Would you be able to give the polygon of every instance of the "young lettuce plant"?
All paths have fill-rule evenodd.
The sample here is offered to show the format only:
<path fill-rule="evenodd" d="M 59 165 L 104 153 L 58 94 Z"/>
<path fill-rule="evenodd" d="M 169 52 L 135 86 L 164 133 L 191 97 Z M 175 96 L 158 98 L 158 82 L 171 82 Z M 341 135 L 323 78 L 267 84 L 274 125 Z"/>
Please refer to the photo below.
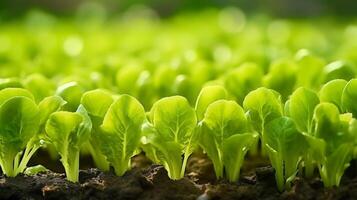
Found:
<path fill-rule="evenodd" d="M 300 132 L 308 135 L 312 135 L 314 130 L 313 116 L 315 107 L 319 104 L 319 99 L 317 94 L 313 91 L 303 87 L 301 87 L 293 92 L 287 105 L 288 111 L 286 111 L 288 115 L 295 123 L 297 128 Z M 314 165 L 314 161 L 311 154 L 307 151 L 304 157 L 304 162 L 303 162 L 305 169 L 305 175 L 308 177 L 312 177 L 314 170 L 315 166 Z"/>
<path fill-rule="evenodd" d="M 284 116 L 275 119 L 269 122 L 266 126 L 266 131 L 263 136 L 267 152 L 272 165 L 275 170 L 275 175 L 279 192 L 290 188 L 291 181 L 293 181 L 297 173 L 297 169 L 303 155 L 304 147 L 306 144 L 305 140 L 302 134 L 296 129 L 294 121 L 290 118 Z"/>
<path fill-rule="evenodd" d="M 66 173 L 67 179 L 72 182 L 78 182 L 79 170 L 79 163 L 80 149 L 83 144 L 89 139 L 91 131 L 92 125 L 91 121 L 84 107 L 80 104 L 76 112 L 60 111 L 55 112 L 51 114 L 46 124 L 45 128 L 47 136 L 54 147 L 61 157 L 61 161 Z"/>
<path fill-rule="evenodd" d="M 263 85 L 268 88 L 272 89 L 278 92 L 282 95 L 284 102 L 293 91 L 296 84 L 297 75 L 297 67 L 296 63 L 291 60 L 287 59 L 279 59 L 281 60 L 274 61 L 269 68 L 269 70 L 268 74 L 264 77 L 263 81 Z"/>
<path fill-rule="evenodd" d="M 236 97 L 237 101 L 241 104 L 243 101 L 245 96 L 251 91 L 261 86 L 263 77 L 263 71 L 261 67 L 254 63 L 245 63 L 239 67 L 232 70 L 224 77 L 224 85 L 227 90 Z"/>
<path fill-rule="evenodd" d="M 49 143 L 45 133 L 45 126 L 50 114 L 61 109 L 66 103 L 61 97 L 57 96 L 50 96 L 45 98 L 40 102 L 38 106 L 39 110 L 39 127 L 37 132 L 28 142 L 21 161 L 18 170 L 19 172 L 23 172 L 27 167 L 27 163 L 28 163 L 30 159 L 40 147 L 44 147 L 49 151 L 50 155 L 52 158 L 56 158 L 57 154 L 57 153 L 53 146 Z"/>
<path fill-rule="evenodd" d="M 105 115 L 99 130 L 94 130 L 92 137 L 96 141 L 95 148 L 99 149 L 113 168 L 114 168 L 115 174 L 119 176 L 123 175 L 131 166 L 131 159 L 138 151 L 141 135 L 141 127 L 145 120 L 145 110 L 138 100 L 131 96 L 127 95 L 120 95 L 110 106 Z M 101 115 L 105 113 L 105 108 L 98 110 L 97 115 Z M 103 104 L 109 105 L 110 100 L 108 97 Z M 94 106 L 94 102 L 92 102 L 92 106 Z M 98 109 L 94 108 L 90 110 Z"/>
<path fill-rule="evenodd" d="M 162 98 L 154 104 L 149 114 L 150 122 L 145 123 L 143 126 L 143 130 L 142 147 L 149 158 L 155 162 L 162 164 L 168 172 L 169 178 L 176 180 L 181 178 L 184 176 L 187 160 L 197 146 L 197 135 L 195 131 L 197 120 L 195 111 L 184 97 L 180 96 L 172 96 L 170 97 Z"/>
<path fill-rule="evenodd" d="M 224 169 L 229 180 L 233 182 L 239 180 L 240 171 L 245 155 L 250 148 L 255 145 L 259 135 L 247 132 L 248 128 L 247 120 L 243 109 L 234 101 L 222 100 L 218 100 L 209 105 L 205 113 L 204 119 L 202 121 L 199 126 L 200 130 L 199 135 L 199 142 L 201 146 L 213 163 L 216 175 L 219 178 L 223 177 Z"/>
<path fill-rule="evenodd" d="M 98 140 L 95 139 L 95 135 L 100 135 L 101 131 L 100 127 L 103 122 L 105 115 L 110 107 L 114 100 L 111 93 L 105 90 L 101 89 L 95 89 L 97 90 L 92 90 L 84 93 L 81 100 L 81 104 L 85 107 L 92 122 L 92 132 L 91 137 L 88 142 L 83 146 L 88 149 L 91 154 L 95 164 L 98 168 L 104 171 L 109 171 L 109 164 L 106 158 L 103 154 L 100 149 L 100 145 L 98 144 Z"/>
<path fill-rule="evenodd" d="M 314 114 L 315 130 L 313 135 L 305 135 L 311 152 L 317 162 L 321 177 L 325 187 L 338 186 L 345 169 L 349 166 L 349 163 L 352 158 L 356 139 L 356 134 L 352 126 L 356 126 L 355 121 L 349 113 L 340 115 L 338 108 L 333 103 L 320 103 L 315 109 Z"/>
<path fill-rule="evenodd" d="M 318 89 L 324 80 L 323 81 L 323 76 L 321 76 L 321 74 L 326 64 L 324 60 L 317 56 L 312 54 L 312 53 L 305 49 L 300 49 L 296 54 L 295 58 L 297 65 L 298 63 L 297 80 L 297 85 L 311 89 Z"/>
<path fill-rule="evenodd" d="M 264 155 L 264 141 L 265 128 L 266 124 L 273 120 L 282 116 L 283 114 L 283 107 L 279 93 L 273 90 L 262 87 L 250 92 L 245 98 L 243 104 L 244 110 L 247 112 L 249 123 L 251 126 L 250 128 L 259 133 L 262 147 L 261 151 Z"/>
<path fill-rule="evenodd" d="M 55 85 L 52 81 L 41 74 L 33 74 L 26 76 L 26 77 L 23 81 L 24 88 L 28 89 L 34 96 L 37 103 L 38 102 L 39 102 L 45 98 L 52 95 L 54 93 L 55 89 Z"/>
<path fill-rule="evenodd" d="M 13 177 L 20 173 L 22 173 L 32 155 L 37 149 L 37 147 L 33 149 L 26 144 L 36 135 L 39 127 L 39 109 L 35 102 L 33 95 L 28 90 L 17 88 L 7 88 L 0 91 L 0 164 L 3 172 L 6 176 Z"/>

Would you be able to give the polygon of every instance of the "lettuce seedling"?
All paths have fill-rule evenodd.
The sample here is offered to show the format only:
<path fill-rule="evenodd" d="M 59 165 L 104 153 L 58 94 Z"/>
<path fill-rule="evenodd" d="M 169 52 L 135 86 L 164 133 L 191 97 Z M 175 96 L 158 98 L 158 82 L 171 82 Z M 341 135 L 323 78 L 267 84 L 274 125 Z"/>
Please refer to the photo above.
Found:
<path fill-rule="evenodd" d="M 330 81 L 323 85 L 319 92 L 319 97 L 321 102 L 329 102 L 335 104 L 339 109 L 342 113 L 342 97 L 343 91 L 348 82 L 346 80 L 340 79 L 336 79 L 331 81 Z"/>
<path fill-rule="evenodd" d="M 338 186 L 345 169 L 349 166 L 349 163 L 352 158 L 354 149 L 356 135 L 352 126 L 355 126 L 355 119 L 352 118 L 351 114 L 344 114 L 340 115 L 338 108 L 332 103 L 320 103 L 315 109 L 314 114 L 315 130 L 313 135 L 304 135 L 309 145 L 309 149 L 317 162 L 321 177 L 323 182 L 326 187 L 334 186 Z"/>
<path fill-rule="evenodd" d="M 222 99 L 226 99 L 228 95 L 228 93 L 224 87 L 219 85 L 214 85 L 210 86 L 207 86 L 202 88 L 197 98 L 195 108 L 197 116 L 198 121 L 201 121 L 204 117 L 206 110 L 209 105 L 217 100 Z"/>
<path fill-rule="evenodd" d="M 222 100 L 218 100 L 209 105 L 205 113 L 204 120 L 200 123 L 199 142 L 201 146 L 213 163 L 216 175 L 219 178 L 223 177 L 223 168 L 224 168 L 227 176 L 230 181 L 235 181 L 239 178 L 241 165 L 242 166 L 245 155 L 250 148 L 255 144 L 258 138 L 258 134 L 248 133 L 248 125 L 244 110 L 234 101 Z"/>
<path fill-rule="evenodd" d="M 304 87 L 300 87 L 291 94 L 288 106 L 288 115 L 295 123 L 298 130 L 303 133 L 310 135 L 313 133 L 314 129 L 313 116 L 315 107 L 319 104 L 319 99 L 317 94 L 313 91 Z M 306 156 L 305 154 L 304 159 L 305 174 L 308 178 L 312 176 L 315 168 L 313 159 L 309 151 L 306 151 Z"/>
<path fill-rule="evenodd" d="M 266 131 L 263 136 L 267 152 L 272 165 L 275 170 L 275 175 L 279 192 L 290 188 L 291 181 L 293 181 L 296 175 L 298 166 L 303 154 L 306 144 L 305 140 L 302 134 L 296 129 L 294 121 L 290 118 L 284 116 L 275 119 L 269 122 L 266 126 Z"/>
<path fill-rule="evenodd" d="M 91 119 L 92 123 L 92 132 L 91 137 L 88 142 L 85 146 L 91 154 L 95 164 L 98 168 L 104 171 L 109 170 L 109 164 L 107 161 L 105 156 L 101 153 L 100 146 L 95 138 L 95 135 L 100 135 L 101 131 L 100 127 L 103 122 L 105 116 L 110 106 L 114 100 L 111 93 L 105 90 L 101 89 L 92 90 L 84 93 L 81 100 L 81 104 L 85 107 Z"/>
<path fill-rule="evenodd" d="M 280 94 L 273 90 L 262 87 L 250 92 L 245 98 L 243 104 L 244 109 L 247 113 L 248 119 L 253 130 L 259 133 L 261 141 L 262 149 L 262 153 L 264 153 L 264 148 L 265 148 L 263 140 L 264 140 L 265 128 L 266 124 L 273 120 L 282 116 L 283 114 L 283 106 L 281 100 Z"/>
<path fill-rule="evenodd" d="M 99 130 L 94 130 L 92 137 L 96 142 L 94 148 L 98 148 L 106 158 L 107 160 L 114 169 L 116 175 L 121 176 L 130 168 L 131 159 L 137 152 L 139 146 L 141 135 L 141 127 L 145 119 L 145 111 L 142 105 L 134 97 L 127 95 L 120 95 L 110 106 L 105 115 Z M 96 107 L 91 109 L 92 111 L 96 109 L 96 115 L 102 115 L 105 111 L 105 107 L 107 107 L 111 101 L 108 95 L 106 99 L 102 99 L 103 103 L 103 108 Z M 91 105 L 95 105 L 93 101 Z"/>
<path fill-rule="evenodd" d="M 30 140 L 27 144 L 26 147 L 23 158 L 27 158 L 22 160 L 20 164 L 19 171 L 22 172 L 26 169 L 27 165 L 27 164 L 32 156 L 40 147 L 44 147 L 48 150 L 50 155 L 53 159 L 57 157 L 57 153 L 51 144 L 49 143 L 45 133 L 45 126 L 50 114 L 61 109 L 66 103 L 61 97 L 57 96 L 52 96 L 44 98 L 38 105 L 39 111 L 39 128 L 37 134 L 33 137 Z"/>
<path fill-rule="evenodd" d="M 145 123 L 143 127 L 143 139 L 142 137 L 143 148 L 149 158 L 155 162 L 162 164 L 168 172 L 169 177 L 175 180 L 182 178 L 184 176 L 187 160 L 197 146 L 196 132 L 194 131 L 197 124 L 197 120 L 195 111 L 184 97 L 180 96 L 173 96 L 159 99 L 153 106 L 149 114 L 150 122 Z"/>
<path fill-rule="evenodd" d="M 0 91 L 0 164 L 3 172 L 6 176 L 13 177 L 20 173 L 22 173 L 26 166 L 29 160 L 39 147 L 31 148 L 33 147 L 28 148 L 27 144 L 37 133 L 39 126 L 39 111 L 38 107 L 35 103 L 34 98 L 30 92 L 24 89 L 18 88 L 7 88 Z"/>
<path fill-rule="evenodd" d="M 39 104 L 39 109 L 40 123 L 39 130 L 37 136 L 32 139 L 28 144 L 28 146 L 38 146 L 45 147 L 48 152 L 50 156 L 53 160 L 57 159 L 58 155 L 57 151 L 55 149 L 51 143 L 49 141 L 45 132 L 45 129 L 46 123 L 50 115 L 54 112 L 62 110 L 64 106 L 67 102 L 63 100 L 60 96 L 51 96 L 44 98 Z"/>
<path fill-rule="evenodd" d="M 239 103 L 243 102 L 245 96 L 251 91 L 261 86 L 263 77 L 263 71 L 261 67 L 253 63 L 245 63 L 239 67 L 234 69 L 227 74 L 224 78 L 224 85 L 227 90 L 236 97 L 236 98 Z"/>
<path fill-rule="evenodd" d="M 321 76 L 321 74 L 326 64 L 324 60 L 322 58 L 318 57 L 307 50 L 305 49 L 300 49 L 296 54 L 295 58 L 298 65 L 297 80 L 297 85 L 311 89 L 318 89 L 323 82 L 323 76 Z"/>
<path fill-rule="evenodd" d="M 357 103 L 356 105 L 357 99 L 357 79 L 351 79 L 347 84 L 344 89 L 342 95 L 342 107 L 344 111 L 352 113 L 355 118 L 357 117 Z"/>
<path fill-rule="evenodd" d="M 293 91 L 296 83 L 297 77 L 297 67 L 296 63 L 291 60 L 287 59 L 279 59 L 281 60 L 274 61 L 269 68 L 269 70 L 268 74 L 264 77 L 263 81 L 263 85 L 268 88 L 272 89 L 278 92 L 282 95 L 282 96 L 285 101 L 288 97 Z"/>
<path fill-rule="evenodd" d="M 32 74 L 28 76 L 23 80 L 24 89 L 25 88 L 27 89 L 34 95 L 36 102 L 40 102 L 42 100 L 46 97 L 50 96 L 54 93 L 55 89 L 55 85 L 52 81 L 41 74 Z"/>
<path fill-rule="evenodd" d="M 67 179 L 72 182 L 78 182 L 79 170 L 79 163 L 80 149 L 83 144 L 89 139 L 91 131 L 92 125 L 91 121 L 84 107 L 80 104 L 76 112 L 60 111 L 55 112 L 51 114 L 46 124 L 45 128 L 47 136 L 54 147 L 61 156 L 61 161 L 66 173 Z"/>

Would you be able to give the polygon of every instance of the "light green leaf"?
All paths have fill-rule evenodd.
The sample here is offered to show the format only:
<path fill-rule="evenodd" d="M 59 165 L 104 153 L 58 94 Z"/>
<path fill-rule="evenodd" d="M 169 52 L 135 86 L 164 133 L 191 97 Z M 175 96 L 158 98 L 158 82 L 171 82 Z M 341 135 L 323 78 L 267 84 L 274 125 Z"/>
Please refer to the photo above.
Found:
<path fill-rule="evenodd" d="M 320 173 L 322 179 L 325 187 L 338 186 L 339 186 L 340 182 L 346 168 L 347 169 L 348 168 L 350 164 L 349 164 L 352 159 L 353 145 L 350 143 L 340 145 L 336 150 L 335 148 L 334 152 L 329 156 L 328 156 L 326 160 L 322 166 Z"/>
<path fill-rule="evenodd" d="M 24 96 L 15 96 L 6 100 L 2 99 L 2 103 L 0 106 L 0 163 L 3 173 L 8 176 L 14 176 L 23 171 L 19 171 L 19 164 L 20 158 L 18 157 L 24 149 L 31 138 L 35 136 L 38 130 L 39 126 L 39 116 L 38 118 L 39 111 L 37 106 L 32 99 Z M 5 94 L 10 94 L 8 93 L 2 93 Z M 4 91 L 3 89 L 0 93 Z M 19 94 L 21 95 L 21 91 Z"/>
<path fill-rule="evenodd" d="M 20 88 L 7 88 L 0 90 L 0 104 L 1 106 L 4 102 L 13 97 L 18 97 L 20 96 L 29 98 L 30 100 L 34 100 L 34 97 L 28 90 Z"/>
<path fill-rule="evenodd" d="M 218 85 L 213 85 L 211 86 L 207 86 L 203 88 L 202 89 L 198 97 L 197 98 L 195 108 L 197 115 L 198 120 L 201 121 L 203 118 L 207 108 L 210 104 L 217 100 L 222 99 L 226 99 L 227 97 L 227 93 L 226 89 L 222 86 Z"/>
<path fill-rule="evenodd" d="M 189 142 L 194 129 L 196 125 L 197 121 L 196 115 L 194 109 L 190 106 L 188 102 L 184 97 L 178 96 L 173 96 L 164 98 L 156 102 L 153 107 L 154 109 L 151 111 L 153 115 L 153 124 L 161 138 L 164 138 L 165 141 L 174 141 L 179 143 L 185 145 Z"/>
<path fill-rule="evenodd" d="M 236 134 L 224 140 L 222 147 L 223 158 L 222 158 L 225 168 L 228 179 L 232 182 L 233 182 L 239 179 L 240 171 L 240 169 L 243 164 L 244 158 L 248 150 L 255 144 L 258 139 L 258 135 L 256 134 L 248 133 L 244 133 L 242 134 Z"/>
<path fill-rule="evenodd" d="M 197 146 L 197 142 L 195 129 L 197 121 L 195 110 L 191 107 L 186 99 L 180 96 L 173 96 L 160 99 L 154 104 L 149 115 L 152 123 L 151 128 L 147 129 L 145 138 L 146 142 L 145 146 L 151 156 L 155 160 L 164 165 L 171 179 L 179 179 L 184 176 L 187 160 Z M 183 160 L 179 159 L 181 168 L 177 168 L 177 158 L 171 158 L 167 156 L 171 154 L 174 155 L 183 155 Z M 171 144 L 172 147 L 161 146 L 162 144 Z M 171 152 L 176 151 L 178 152 Z M 176 170 L 178 171 L 171 171 Z"/>
<path fill-rule="evenodd" d="M 356 71 L 357 73 L 355 66 L 354 67 L 351 63 L 345 62 L 347 61 L 338 60 L 326 65 L 323 72 L 325 73 L 325 81 L 328 81 L 338 79 L 349 80 L 356 77 Z"/>
<path fill-rule="evenodd" d="M 269 70 L 268 74 L 264 77 L 263 81 L 263 85 L 268 88 L 278 91 L 283 97 L 285 99 L 287 99 L 290 94 L 292 93 L 296 83 L 297 77 L 297 67 L 296 63 L 290 60 L 286 59 L 282 59 L 273 62 L 270 67 Z"/>
<path fill-rule="evenodd" d="M 218 100 L 209 105 L 206 111 L 204 118 L 200 127 L 199 138 L 201 147 L 212 161 L 215 169 L 216 176 L 219 178 L 223 176 L 223 167 L 226 168 L 228 177 L 231 181 L 235 181 L 239 176 L 239 171 L 245 154 L 254 140 L 249 140 L 251 141 L 245 144 L 243 138 L 247 139 L 249 137 L 239 136 L 235 136 L 247 132 L 247 120 L 243 110 L 235 101 L 222 100 Z M 232 143 L 236 143 L 238 149 L 234 149 L 229 153 L 228 149 L 232 148 Z M 236 140 L 241 137 L 242 141 Z M 238 163 L 233 164 L 234 160 Z M 224 159 L 228 162 L 227 163 L 223 161 Z"/>
<path fill-rule="evenodd" d="M 0 90 L 7 88 L 23 88 L 23 85 L 22 85 L 20 80 L 21 79 L 13 77 L 15 78 L 0 78 Z"/>
<path fill-rule="evenodd" d="M 278 188 L 281 192 L 285 188 L 291 187 L 289 181 L 293 180 L 297 172 L 297 168 L 300 160 L 303 154 L 306 144 L 304 137 L 300 134 L 296 128 L 293 120 L 287 117 L 281 117 L 274 120 L 267 124 L 265 134 L 263 135 L 265 144 L 267 147 L 268 154 L 273 166 L 276 171 L 276 177 Z"/>
<path fill-rule="evenodd" d="M 244 109 L 248 112 L 248 116 L 251 124 L 254 130 L 260 134 L 264 134 L 264 126 L 269 122 L 283 115 L 283 106 L 279 94 L 273 90 L 262 87 L 249 93 L 245 98 L 243 104 Z"/>
<path fill-rule="evenodd" d="M 356 119 L 357 115 L 357 103 L 356 105 L 357 99 L 357 79 L 353 79 L 349 81 L 345 87 L 342 94 L 342 107 L 344 111 L 351 112 Z"/>
<path fill-rule="evenodd" d="M 47 123 L 48 118 L 52 113 L 60 110 L 67 102 L 63 100 L 60 96 L 50 96 L 45 98 L 39 103 L 40 117 L 40 126 L 42 126 L 42 128 L 40 128 L 40 131 L 44 131 L 45 126 L 44 128 L 46 121 Z"/>
<path fill-rule="evenodd" d="M 338 108 L 333 104 L 331 103 L 320 103 L 320 104 L 316 106 L 314 113 L 314 120 L 316 124 L 316 127 L 314 135 L 316 137 L 324 139 L 327 143 L 329 145 L 333 145 L 330 147 L 327 148 L 329 149 L 334 149 L 334 146 L 339 144 L 338 138 L 339 138 L 338 134 L 340 127 L 340 116 Z"/>
<path fill-rule="evenodd" d="M 342 94 L 344 89 L 347 84 L 347 81 L 342 79 L 337 79 L 330 81 L 322 86 L 322 87 L 319 92 L 319 95 L 321 102 L 329 102 L 335 104 L 342 112 L 342 101 L 341 103 L 342 98 Z"/>
<path fill-rule="evenodd" d="M 209 105 L 205 113 L 204 122 L 207 126 L 213 133 L 216 141 L 220 144 L 224 141 L 223 140 L 235 134 L 239 133 L 243 133 L 247 131 L 247 120 L 243 109 L 234 101 L 223 100 L 219 100 Z"/>
<path fill-rule="evenodd" d="M 78 182 L 79 164 L 79 154 L 81 146 L 89 139 L 92 125 L 89 117 L 86 111 L 83 106 L 80 106 L 77 111 L 77 112 L 59 111 L 52 113 L 49 118 L 46 125 L 46 133 L 51 143 L 60 155 L 61 157 L 61 161 L 65 169 L 68 180 L 74 182 Z"/>
<path fill-rule="evenodd" d="M 314 110 L 317 104 L 319 104 L 319 99 L 316 93 L 313 91 L 309 89 L 303 88 L 305 87 L 301 87 L 296 90 L 293 93 L 290 97 L 289 106 L 289 116 L 293 119 L 296 124 L 297 127 L 300 132 L 305 132 L 311 134 L 312 134 L 313 128 L 313 118 Z"/>
<path fill-rule="evenodd" d="M 40 173 L 45 173 L 49 171 L 49 170 L 42 165 L 37 165 L 35 166 L 29 167 L 28 166 L 24 172 L 24 174 L 28 176 L 32 176 L 36 175 Z"/>
<path fill-rule="evenodd" d="M 84 92 L 84 89 L 76 82 L 69 82 L 62 85 L 61 85 L 57 88 L 56 95 L 61 96 L 67 103 L 68 104 L 64 105 L 64 110 L 75 112 L 78 107 L 80 103 L 81 97 Z"/>
<path fill-rule="evenodd" d="M 103 123 L 101 126 L 102 131 L 94 132 L 94 138 L 98 143 L 102 152 L 106 157 L 109 162 L 114 168 L 117 175 L 123 175 L 130 166 L 130 159 L 135 153 L 138 147 L 141 136 L 141 127 L 145 119 L 145 112 L 143 107 L 135 98 L 128 95 L 120 95 L 109 108 L 104 118 Z"/>
<path fill-rule="evenodd" d="M 224 80 L 224 85 L 227 90 L 236 97 L 238 102 L 241 103 L 246 95 L 251 91 L 261 86 L 263 77 L 263 71 L 261 67 L 254 63 L 245 63 L 239 67 L 234 69 L 227 74 Z"/>
<path fill-rule="evenodd" d="M 296 55 L 296 59 L 298 66 L 298 71 L 297 75 L 298 77 L 297 81 L 297 85 L 311 89 L 318 89 L 322 83 L 323 81 L 323 76 L 321 76 L 321 72 L 323 71 L 325 65 L 325 61 L 322 59 L 312 54 L 308 51 L 304 49 L 298 51 Z"/>
<path fill-rule="evenodd" d="M 30 91 L 35 96 L 36 102 L 39 102 L 46 97 L 47 97 L 53 94 L 55 90 L 55 85 L 52 81 L 41 74 L 31 74 L 24 79 L 23 84 L 24 82 L 24 87 Z"/>
<path fill-rule="evenodd" d="M 105 90 L 101 89 L 96 89 L 84 93 L 81 99 L 81 104 L 85 107 L 89 114 L 95 116 L 99 117 L 104 118 L 105 115 L 110 106 L 113 102 L 114 100 L 111 93 Z"/>

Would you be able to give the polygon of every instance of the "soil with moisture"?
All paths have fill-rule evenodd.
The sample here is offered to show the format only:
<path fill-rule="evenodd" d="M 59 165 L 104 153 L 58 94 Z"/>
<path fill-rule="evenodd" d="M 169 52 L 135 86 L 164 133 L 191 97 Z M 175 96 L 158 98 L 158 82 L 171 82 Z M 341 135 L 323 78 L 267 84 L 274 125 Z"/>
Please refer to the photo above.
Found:
<path fill-rule="evenodd" d="M 154 165 L 150 164 L 143 155 L 134 158 L 133 162 L 134 168 L 121 177 L 117 177 L 111 172 L 102 172 L 96 169 L 80 170 L 79 183 L 76 184 L 66 181 L 63 173 L 46 172 L 32 176 L 20 175 L 14 178 L 7 178 L 0 175 L 0 199 L 112 199 L 117 199 L 170 200 L 229 200 L 234 199 L 255 200 L 257 199 L 268 200 L 284 199 L 289 200 L 310 200 L 319 199 L 323 200 L 336 199 L 344 200 L 353 199 L 357 199 L 357 163 L 353 162 L 342 179 L 340 187 L 325 189 L 320 179 L 316 178 L 309 180 L 297 177 L 291 190 L 281 193 L 277 191 L 274 176 L 274 171 L 267 163 L 267 159 L 257 158 L 248 158 L 242 170 L 241 179 L 235 183 L 230 183 L 224 180 L 216 180 L 214 175 L 212 163 L 202 155 L 193 155 L 188 164 L 187 173 L 184 179 L 176 181 L 169 179 L 166 172 L 162 166 Z"/>

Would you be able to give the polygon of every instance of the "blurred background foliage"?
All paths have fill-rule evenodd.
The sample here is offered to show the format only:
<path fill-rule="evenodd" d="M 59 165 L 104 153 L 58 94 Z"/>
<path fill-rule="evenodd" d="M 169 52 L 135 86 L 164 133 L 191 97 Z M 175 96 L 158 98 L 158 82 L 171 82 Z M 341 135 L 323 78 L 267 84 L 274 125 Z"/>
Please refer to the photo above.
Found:
<path fill-rule="evenodd" d="M 256 13 L 258 12 L 280 17 L 301 17 L 332 16 L 353 16 L 357 15 L 357 0 L 235 0 L 172 0 L 168 1 L 162 0 L 99 0 L 95 1 L 77 0 L 1 0 L 0 7 L 0 15 L 3 20 L 13 19 L 24 15 L 30 10 L 34 8 L 39 9 L 61 16 L 71 16 L 82 10 L 89 9 L 97 9 L 101 10 L 109 16 L 126 10 L 134 5 L 140 4 L 147 6 L 152 9 L 162 17 L 170 16 L 179 12 L 193 11 L 197 11 L 209 8 L 221 8 L 229 6 L 238 6 L 246 13 Z"/>

